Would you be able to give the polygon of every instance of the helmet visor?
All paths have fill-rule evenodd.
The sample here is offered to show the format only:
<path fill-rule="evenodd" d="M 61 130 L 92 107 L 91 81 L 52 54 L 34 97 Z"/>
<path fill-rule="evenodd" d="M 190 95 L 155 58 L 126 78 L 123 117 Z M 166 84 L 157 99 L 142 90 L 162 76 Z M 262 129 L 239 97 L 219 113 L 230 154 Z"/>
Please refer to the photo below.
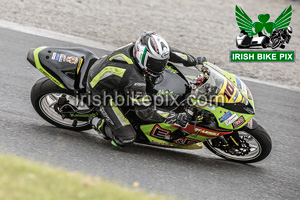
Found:
<path fill-rule="evenodd" d="M 152 72 L 152 73 L 159 74 L 164 70 L 168 61 L 168 59 L 164 59 L 162 60 L 153 58 L 149 56 L 148 56 L 145 64 L 148 70 Z"/>

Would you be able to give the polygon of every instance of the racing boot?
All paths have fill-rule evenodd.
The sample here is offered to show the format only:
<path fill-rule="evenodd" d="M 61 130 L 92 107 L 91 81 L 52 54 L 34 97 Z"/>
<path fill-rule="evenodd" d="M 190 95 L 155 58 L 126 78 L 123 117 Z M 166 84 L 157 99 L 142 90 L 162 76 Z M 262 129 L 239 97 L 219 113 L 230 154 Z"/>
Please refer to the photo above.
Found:
<path fill-rule="evenodd" d="M 123 141 L 118 137 L 114 136 L 110 127 L 106 125 L 105 125 L 104 129 L 106 136 L 107 140 L 111 140 L 111 144 L 116 147 L 124 147 Z"/>
<path fill-rule="evenodd" d="M 114 146 L 119 147 L 123 147 L 123 141 L 119 138 L 114 136 L 111 129 L 110 128 L 106 123 L 105 125 L 105 120 L 103 118 L 95 117 L 90 117 L 89 120 L 89 122 L 93 129 L 101 133 L 104 139 L 109 140 L 111 140 L 111 144 Z"/>
<path fill-rule="evenodd" d="M 93 129 L 101 133 L 104 137 L 104 139 L 108 140 L 110 139 L 106 134 L 104 128 L 105 124 L 105 120 L 102 118 L 91 116 L 93 117 L 89 117 L 89 120 L 88 120 Z"/>

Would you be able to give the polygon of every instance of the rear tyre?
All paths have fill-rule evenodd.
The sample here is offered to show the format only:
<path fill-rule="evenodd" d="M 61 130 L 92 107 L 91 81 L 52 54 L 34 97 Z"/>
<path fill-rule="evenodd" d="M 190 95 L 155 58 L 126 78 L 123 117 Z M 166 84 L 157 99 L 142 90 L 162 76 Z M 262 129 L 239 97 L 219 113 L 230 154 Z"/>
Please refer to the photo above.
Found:
<path fill-rule="evenodd" d="M 78 131 L 88 130 L 92 128 L 88 122 L 78 121 L 76 128 L 72 125 L 74 120 L 68 119 L 63 119 L 60 114 L 55 111 L 54 106 L 58 99 L 61 95 L 65 94 L 71 104 L 75 105 L 75 98 L 73 93 L 69 91 L 60 87 L 47 78 L 45 77 L 40 79 L 36 82 L 32 88 L 31 93 L 31 101 L 33 106 L 35 110 L 43 119 L 57 127 Z"/>
<path fill-rule="evenodd" d="M 244 137 L 248 138 L 248 142 L 250 146 L 250 151 L 248 154 L 242 155 L 233 155 L 213 145 L 212 140 L 205 141 L 204 144 L 210 151 L 219 156 L 228 160 L 244 163 L 251 163 L 260 161 L 266 158 L 270 153 L 272 148 L 272 144 L 271 139 L 267 132 L 259 125 L 254 129 L 250 129 L 246 127 L 244 127 L 240 130 L 238 130 L 239 137 Z"/>

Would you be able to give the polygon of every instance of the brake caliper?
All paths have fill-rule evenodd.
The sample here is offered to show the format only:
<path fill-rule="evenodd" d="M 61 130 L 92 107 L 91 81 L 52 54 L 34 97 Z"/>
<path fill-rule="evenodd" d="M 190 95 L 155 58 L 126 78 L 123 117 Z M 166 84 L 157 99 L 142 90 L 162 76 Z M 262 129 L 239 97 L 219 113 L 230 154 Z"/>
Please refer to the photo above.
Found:
<path fill-rule="evenodd" d="M 244 137 L 240 137 L 237 131 L 234 131 L 232 134 L 224 136 L 222 136 L 216 139 L 214 139 L 213 144 L 216 147 L 224 151 L 233 155 L 242 156 L 248 154 L 250 151 L 250 147 L 248 143 L 246 141 Z"/>

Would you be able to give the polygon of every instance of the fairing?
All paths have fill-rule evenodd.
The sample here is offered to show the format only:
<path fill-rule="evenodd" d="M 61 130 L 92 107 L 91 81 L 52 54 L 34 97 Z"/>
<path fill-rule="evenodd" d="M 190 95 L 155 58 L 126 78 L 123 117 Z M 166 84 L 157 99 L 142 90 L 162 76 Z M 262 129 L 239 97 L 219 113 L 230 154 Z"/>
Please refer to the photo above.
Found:
<path fill-rule="evenodd" d="M 210 112 L 214 115 L 217 120 L 219 127 L 222 128 L 232 130 L 238 129 L 242 127 L 247 124 L 249 120 L 253 117 L 255 113 L 254 104 L 251 92 L 243 82 L 239 78 L 234 75 L 227 72 L 208 62 L 204 62 L 204 66 L 210 70 L 210 77 L 206 83 L 199 87 L 197 97 L 201 97 L 201 93 L 209 91 L 207 97 L 209 98 L 204 101 L 200 98 L 196 98 L 192 99 L 192 103 L 196 106 L 202 109 L 206 110 Z"/>
<path fill-rule="evenodd" d="M 187 148 L 187 146 L 190 146 L 206 140 L 221 136 L 222 135 L 226 135 L 232 133 L 232 131 L 216 131 L 192 125 L 188 125 L 187 127 L 182 129 L 182 130 L 187 132 L 191 134 L 188 136 L 176 139 L 175 140 L 171 142 L 164 139 L 167 136 L 174 132 L 179 131 L 179 127 L 169 124 L 161 123 L 157 123 L 159 124 L 151 124 L 141 125 L 140 128 L 145 135 L 151 143 L 155 145 L 169 147 L 184 148 L 188 149 L 199 148 L 196 146 L 191 146 L 194 148 Z"/>
<path fill-rule="evenodd" d="M 203 95 L 210 99 L 205 101 L 198 99 L 192 99 L 192 102 L 195 106 L 210 112 L 215 116 L 218 126 L 222 129 L 216 130 L 208 129 L 192 125 L 189 125 L 181 130 L 188 132 L 189 135 L 171 142 L 165 139 L 165 137 L 179 130 L 177 126 L 162 123 L 158 124 L 151 124 L 141 125 L 140 128 L 150 142 L 150 143 L 161 146 L 182 148 L 184 146 L 190 146 L 206 140 L 229 134 L 234 130 L 239 129 L 246 125 L 250 128 L 250 125 L 252 129 L 255 124 L 254 124 L 252 119 L 255 113 L 253 100 L 251 92 L 243 82 L 236 76 L 225 71 L 210 63 L 206 62 L 203 64 L 210 70 L 210 78 L 205 84 L 201 86 L 197 92 L 199 92 L 199 96 Z M 160 89 L 167 89 L 169 85 L 164 86 L 160 85 Z M 175 85 L 177 89 L 180 84 L 172 84 Z M 183 79 L 185 85 L 187 81 Z M 181 93 L 182 97 L 185 94 Z M 190 76 L 189 78 L 194 78 Z M 177 79 L 177 83 L 179 79 Z"/>
<path fill-rule="evenodd" d="M 30 50 L 27 57 L 28 61 L 41 71 L 43 74 L 59 86 L 68 89 L 72 90 L 77 89 L 85 89 L 84 83 L 86 79 L 86 73 L 91 65 L 97 60 L 100 59 L 88 50 L 83 48 L 68 48 L 46 47 L 38 47 L 40 48 Z"/>

